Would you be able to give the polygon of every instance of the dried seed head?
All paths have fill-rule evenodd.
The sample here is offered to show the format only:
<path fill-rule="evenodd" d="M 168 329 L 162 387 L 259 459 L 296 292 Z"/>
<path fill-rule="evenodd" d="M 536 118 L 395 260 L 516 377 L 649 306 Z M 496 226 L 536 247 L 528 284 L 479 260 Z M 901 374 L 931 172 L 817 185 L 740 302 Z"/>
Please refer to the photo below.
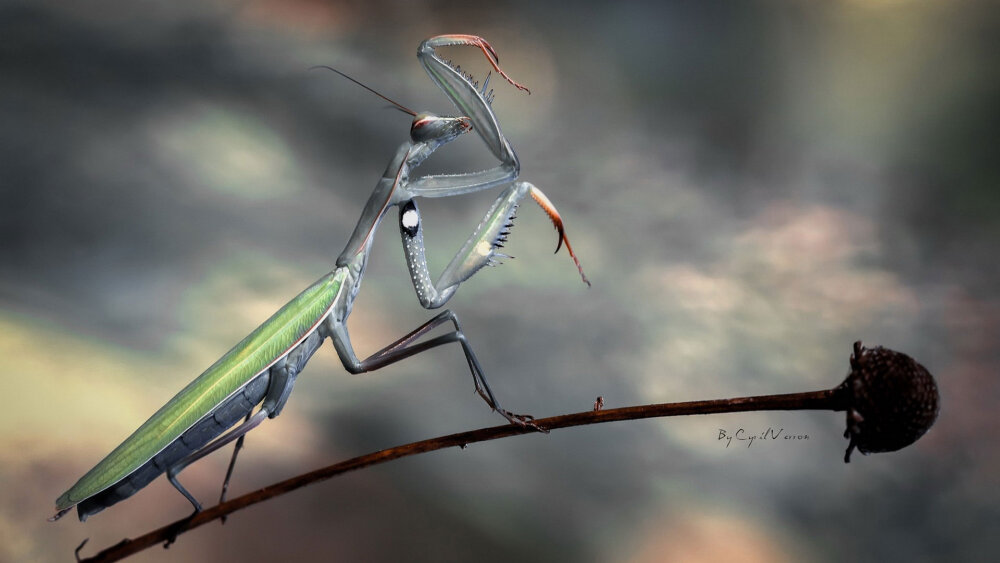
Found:
<path fill-rule="evenodd" d="M 852 371 L 839 389 L 847 395 L 847 429 L 844 436 L 851 440 L 845 456 L 845 462 L 849 462 L 850 455 L 855 447 L 863 454 L 895 451 L 910 445 L 923 435 L 935 422 L 939 407 L 939 394 L 934 378 L 925 368 L 907 355 L 878 346 L 869 350 L 859 341 L 854 344 L 854 352 L 850 360 Z"/>

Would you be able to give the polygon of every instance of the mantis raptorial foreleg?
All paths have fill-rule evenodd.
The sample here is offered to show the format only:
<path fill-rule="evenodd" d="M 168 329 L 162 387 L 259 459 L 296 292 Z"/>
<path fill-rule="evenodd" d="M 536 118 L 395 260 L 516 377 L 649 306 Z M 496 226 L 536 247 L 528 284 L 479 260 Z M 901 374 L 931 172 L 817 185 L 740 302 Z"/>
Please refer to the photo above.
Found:
<path fill-rule="evenodd" d="M 556 250 L 565 244 L 579 270 L 584 282 L 589 284 L 564 232 L 561 217 L 546 196 L 535 186 L 527 182 L 516 182 L 500 193 L 482 220 L 442 273 L 435 283 L 431 284 L 425 254 L 422 228 L 419 212 L 414 201 L 409 201 L 400 206 L 400 230 L 410 276 L 420 302 L 425 308 L 437 308 L 444 304 L 452 295 L 460 283 L 468 279 L 484 266 L 497 264 L 498 259 L 510 257 L 498 251 L 507 240 L 519 204 L 528 194 L 548 214 L 560 235 Z"/>
<path fill-rule="evenodd" d="M 525 87 L 511 79 L 500 67 L 498 58 L 492 47 L 482 38 L 469 35 L 442 35 L 423 41 L 418 49 L 418 58 L 430 76 L 442 89 L 459 109 L 461 115 L 466 116 L 474 129 L 500 163 L 494 168 L 479 172 L 456 174 L 422 176 L 409 182 L 407 189 L 412 196 L 431 197 L 443 197 L 461 194 L 506 184 L 516 179 L 520 170 L 518 158 L 501 130 L 490 105 L 493 95 L 492 90 L 487 91 L 489 77 L 485 80 L 481 90 L 470 76 L 437 55 L 436 48 L 450 46 L 472 46 L 481 49 L 495 72 L 501 75 L 505 80 L 519 89 L 529 91 Z"/>

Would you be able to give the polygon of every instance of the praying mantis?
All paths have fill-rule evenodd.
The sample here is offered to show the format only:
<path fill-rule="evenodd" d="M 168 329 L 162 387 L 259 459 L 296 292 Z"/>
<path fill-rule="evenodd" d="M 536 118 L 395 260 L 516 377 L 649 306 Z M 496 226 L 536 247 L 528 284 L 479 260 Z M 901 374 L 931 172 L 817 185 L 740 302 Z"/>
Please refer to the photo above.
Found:
<path fill-rule="evenodd" d="M 418 48 L 418 60 L 461 113 L 456 117 L 442 117 L 427 112 L 417 113 L 375 92 L 413 117 L 409 140 L 399 147 L 364 207 L 361 216 L 334 269 L 290 301 L 178 393 L 58 499 L 52 522 L 76 507 L 80 521 L 131 496 L 165 472 L 170 483 L 200 512 L 201 504 L 176 478 L 186 466 L 238 439 L 222 491 L 223 499 L 243 436 L 268 418 L 276 417 L 285 405 L 297 376 L 326 338 L 330 339 L 345 369 L 352 374 L 372 371 L 444 344 L 459 342 L 472 373 L 475 389 L 488 405 L 512 424 L 535 426 L 532 417 L 503 409 L 492 390 L 455 313 L 447 309 L 366 359 L 357 359 L 345 324 L 359 291 L 378 226 L 391 207 L 399 207 L 399 228 L 410 277 L 420 303 L 426 309 L 440 308 L 453 296 L 459 285 L 484 267 L 507 257 L 499 251 L 508 237 L 519 202 L 529 195 L 547 214 L 558 231 L 557 251 L 564 244 L 585 283 L 590 285 L 567 238 L 560 215 L 545 194 L 528 182 L 519 181 L 519 160 L 501 131 L 491 105 L 495 93 L 487 87 L 493 71 L 519 90 L 528 90 L 501 70 L 495 49 L 483 38 L 470 35 L 441 35 L 423 41 Z M 506 185 L 477 227 L 433 284 L 426 261 L 420 214 L 414 199 L 455 196 Z M 413 176 L 414 172 L 435 150 L 474 129 L 500 163 L 489 170 L 456 174 Z M 480 88 L 473 78 L 436 54 L 437 47 L 468 46 L 479 48 L 493 69 Z M 451 323 L 451 332 L 431 338 L 423 338 L 435 328 Z"/>

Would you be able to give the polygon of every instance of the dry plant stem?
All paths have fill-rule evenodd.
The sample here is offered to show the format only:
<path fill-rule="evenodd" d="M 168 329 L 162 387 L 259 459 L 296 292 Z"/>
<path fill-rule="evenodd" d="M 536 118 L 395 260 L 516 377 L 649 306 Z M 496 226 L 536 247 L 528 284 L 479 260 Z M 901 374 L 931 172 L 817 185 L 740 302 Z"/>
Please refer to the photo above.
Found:
<path fill-rule="evenodd" d="M 360 456 L 279 482 L 204 510 L 190 518 L 182 519 L 131 540 L 127 539 L 103 550 L 94 556 L 80 561 L 91 562 L 106 562 L 117 561 L 243 508 L 344 473 L 404 457 L 455 446 L 463 447 L 468 444 L 522 434 L 535 433 L 533 428 L 525 426 L 505 425 L 458 433 L 411 443 Z M 847 400 L 841 388 L 821 391 L 725 399 L 644 405 L 596 411 L 587 411 L 535 420 L 535 424 L 547 430 L 616 421 L 661 417 L 766 410 L 847 410 Z"/>

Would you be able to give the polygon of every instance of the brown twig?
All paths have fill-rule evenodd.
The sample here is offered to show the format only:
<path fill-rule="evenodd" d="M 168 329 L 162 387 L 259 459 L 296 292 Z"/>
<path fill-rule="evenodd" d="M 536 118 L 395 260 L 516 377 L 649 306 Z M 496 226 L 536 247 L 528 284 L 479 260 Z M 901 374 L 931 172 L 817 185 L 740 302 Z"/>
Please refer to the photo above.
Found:
<path fill-rule="evenodd" d="M 844 460 L 848 462 L 851 451 L 856 448 L 863 453 L 893 451 L 903 448 L 917 440 L 935 422 L 938 411 L 938 390 L 932 376 L 909 356 L 880 347 L 866 349 L 857 341 L 851 360 L 852 371 L 845 381 L 834 389 L 810 392 L 636 406 L 604 410 L 598 409 L 535 420 L 534 426 L 513 424 L 480 429 L 415 442 L 364 455 L 285 480 L 222 503 L 131 540 L 126 539 L 83 561 L 92 562 L 117 561 L 159 543 L 171 541 L 182 533 L 246 507 L 350 471 L 421 453 L 516 435 L 598 423 L 659 417 L 770 410 L 818 410 L 847 411 L 847 430 L 844 435 L 851 440 Z"/>
<path fill-rule="evenodd" d="M 190 519 L 182 519 L 130 540 L 126 539 L 101 551 L 92 557 L 79 560 L 83 562 L 108 562 L 117 561 L 238 510 L 290 492 L 297 489 L 347 472 L 409 456 L 455 446 L 462 447 L 468 444 L 535 432 L 531 427 L 511 424 L 468 431 L 406 444 L 356 457 L 273 484 L 204 510 Z M 534 420 L 536 425 L 549 430 L 585 425 L 646 418 L 761 410 L 791 410 L 814 409 L 839 411 L 846 409 L 846 401 L 834 390 L 813 392 L 676 403 L 655 404 L 594 411 L 587 411 Z"/>

